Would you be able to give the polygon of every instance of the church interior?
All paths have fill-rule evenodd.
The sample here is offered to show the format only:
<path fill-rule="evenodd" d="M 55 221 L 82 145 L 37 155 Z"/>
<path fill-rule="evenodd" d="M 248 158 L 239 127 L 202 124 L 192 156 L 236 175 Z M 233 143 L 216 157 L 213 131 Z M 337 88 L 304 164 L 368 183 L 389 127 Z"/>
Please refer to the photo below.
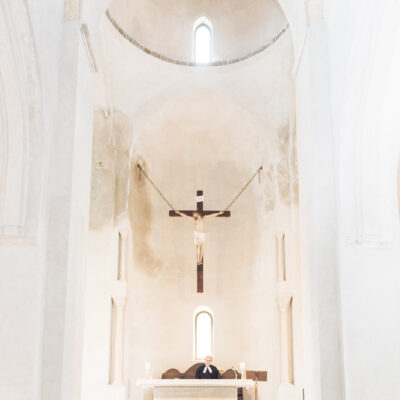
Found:
<path fill-rule="evenodd" d="M 400 100 L 400 5 L 399 1 L 247 0 L 0 0 L 0 215 L 1 315 L 0 399 L 15 400 L 237 400 L 395 400 L 400 398 L 400 122 L 397 117 Z M 217 383 L 193 381 L 194 371 L 209 356 L 221 375 Z"/>

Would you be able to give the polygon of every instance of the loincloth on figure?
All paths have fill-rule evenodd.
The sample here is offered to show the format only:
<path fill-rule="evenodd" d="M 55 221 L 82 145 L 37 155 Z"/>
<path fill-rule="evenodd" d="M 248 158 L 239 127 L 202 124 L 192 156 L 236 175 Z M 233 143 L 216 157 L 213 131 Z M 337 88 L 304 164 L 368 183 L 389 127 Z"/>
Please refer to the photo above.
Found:
<path fill-rule="evenodd" d="M 205 241 L 205 232 L 194 231 L 194 243 L 197 247 L 198 244 L 203 244 Z"/>

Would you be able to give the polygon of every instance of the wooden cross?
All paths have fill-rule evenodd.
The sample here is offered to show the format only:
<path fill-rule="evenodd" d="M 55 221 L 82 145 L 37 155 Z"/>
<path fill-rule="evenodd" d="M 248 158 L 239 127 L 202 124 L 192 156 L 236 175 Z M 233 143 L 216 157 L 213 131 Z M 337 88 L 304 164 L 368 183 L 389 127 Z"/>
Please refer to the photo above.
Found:
<path fill-rule="evenodd" d="M 196 210 L 179 210 L 177 213 L 174 209 L 169 211 L 169 217 L 181 217 L 183 213 L 183 215 L 195 219 L 195 215 L 199 215 L 201 220 L 201 224 L 203 224 L 203 217 L 212 215 L 216 217 L 230 217 L 231 215 L 230 211 L 226 211 L 219 213 L 219 211 L 205 210 L 203 208 L 203 204 L 204 198 L 202 190 L 198 190 L 196 197 Z M 202 294 L 203 290 L 203 262 L 202 247 L 200 250 L 198 247 L 198 255 L 200 252 L 201 256 L 197 263 L 197 292 Z M 202 244 L 198 242 L 197 246 L 202 246 Z M 197 240 L 201 241 L 201 235 Z M 196 239 L 196 230 L 195 232 L 195 241 Z M 203 243 L 204 245 L 204 238 Z M 205 235 L 205 233 L 202 234 Z"/>

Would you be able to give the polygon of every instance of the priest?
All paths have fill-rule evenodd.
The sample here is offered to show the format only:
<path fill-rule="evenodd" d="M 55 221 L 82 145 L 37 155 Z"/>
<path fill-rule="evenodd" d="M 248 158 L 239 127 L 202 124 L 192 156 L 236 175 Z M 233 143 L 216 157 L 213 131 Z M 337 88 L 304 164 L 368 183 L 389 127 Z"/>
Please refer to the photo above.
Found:
<path fill-rule="evenodd" d="M 221 376 L 218 370 L 215 366 L 211 364 L 212 360 L 212 356 L 206 356 L 204 360 L 204 364 L 197 368 L 195 378 L 198 379 L 217 379 Z"/>

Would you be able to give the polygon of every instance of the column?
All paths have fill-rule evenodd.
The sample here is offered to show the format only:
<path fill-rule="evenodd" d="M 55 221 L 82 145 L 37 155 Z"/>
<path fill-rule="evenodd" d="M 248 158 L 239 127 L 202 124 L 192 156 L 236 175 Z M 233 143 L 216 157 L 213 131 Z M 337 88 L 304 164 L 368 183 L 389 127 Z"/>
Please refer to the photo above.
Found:
<path fill-rule="evenodd" d="M 82 360 L 84 321 L 85 273 L 85 248 L 87 237 L 89 211 L 92 140 L 93 91 L 94 75 L 87 58 L 81 35 L 81 22 L 78 15 L 67 13 L 63 23 L 62 37 L 60 43 L 58 101 L 55 121 L 51 121 L 54 126 L 53 136 L 49 142 L 49 157 L 47 193 L 47 232 L 46 275 L 44 299 L 42 376 L 40 392 L 40 400 L 61 400 L 80 399 L 82 388 Z M 54 54 L 52 61 L 57 58 L 58 54 Z"/>
<path fill-rule="evenodd" d="M 292 314 L 291 310 L 292 306 L 292 296 L 279 296 L 277 300 L 280 312 L 281 325 L 280 338 L 281 336 L 280 362 L 281 366 L 280 371 L 281 374 L 280 379 L 280 384 L 293 384 L 293 353 L 292 330 Z"/>
<path fill-rule="evenodd" d="M 329 46 L 328 41 L 327 26 L 316 5 L 309 25 L 302 56 L 298 66 L 296 78 L 296 121 L 299 167 L 299 194 L 300 234 L 302 282 L 302 310 L 305 360 L 304 379 L 305 391 L 307 399 L 340 400 L 344 399 L 343 362 L 343 353 L 341 345 L 341 321 L 339 300 L 338 257 L 337 202 L 336 183 L 337 161 L 335 157 L 336 138 L 333 129 L 330 84 Z"/>
<path fill-rule="evenodd" d="M 124 311 L 126 303 L 126 296 L 122 297 L 112 297 L 113 307 L 113 325 L 112 351 L 111 366 L 111 385 L 123 385 L 123 361 L 124 319 Z"/>
<path fill-rule="evenodd" d="M 276 259 L 278 274 L 278 281 L 280 282 L 285 281 L 287 280 L 286 275 L 286 262 L 285 251 L 286 253 L 285 244 L 285 233 L 281 233 L 276 235 L 275 239 L 276 247 Z"/>
<path fill-rule="evenodd" d="M 118 258 L 119 256 L 118 267 L 118 280 L 122 281 L 126 281 L 127 279 L 127 245 L 128 233 L 128 229 L 121 229 L 119 232 L 119 253 Z"/>
<path fill-rule="evenodd" d="M 118 399 L 126 399 L 127 395 L 127 388 L 124 379 L 124 315 L 127 302 L 127 276 L 128 248 L 127 243 L 129 235 L 129 228 L 124 226 L 119 228 L 116 235 L 117 245 L 117 250 L 116 254 L 117 262 L 117 279 L 113 282 L 112 299 L 112 331 L 110 347 L 111 347 L 110 372 L 110 384 L 112 388 L 113 398 Z"/>

